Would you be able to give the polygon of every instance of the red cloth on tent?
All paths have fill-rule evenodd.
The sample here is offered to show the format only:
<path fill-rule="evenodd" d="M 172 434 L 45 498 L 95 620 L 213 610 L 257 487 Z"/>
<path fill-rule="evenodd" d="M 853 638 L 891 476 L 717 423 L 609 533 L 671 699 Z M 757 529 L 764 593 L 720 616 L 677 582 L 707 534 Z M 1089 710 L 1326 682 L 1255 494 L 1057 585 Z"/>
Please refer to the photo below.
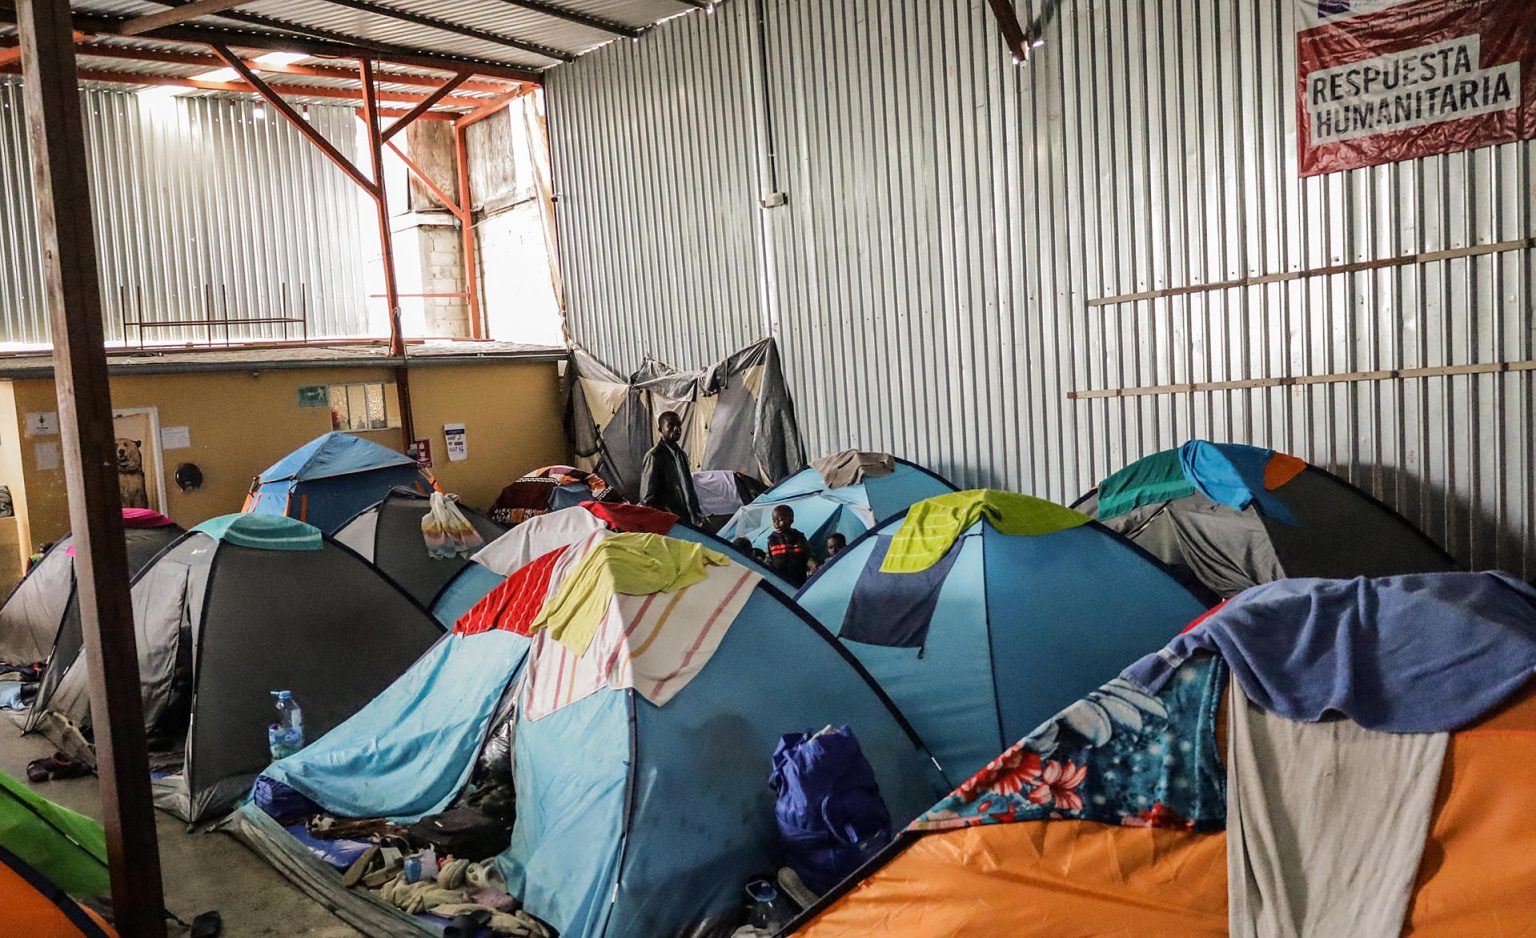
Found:
<path fill-rule="evenodd" d="M 168 526 L 176 523 L 171 518 L 151 509 L 123 508 L 122 513 L 123 524 L 125 528 L 150 528 Z M 72 543 L 66 547 L 66 556 L 75 557 L 75 545 Z"/>
<path fill-rule="evenodd" d="M 168 526 L 176 523 L 169 517 L 152 509 L 136 508 L 123 508 L 122 513 L 124 527 L 133 528 L 148 528 Z"/>
<path fill-rule="evenodd" d="M 1224 607 L 1229 600 L 1223 600 L 1198 616 L 1182 629 L 1180 634 L 1186 633 L 1192 630 L 1214 615 Z"/>
<path fill-rule="evenodd" d="M 620 533 L 644 533 L 666 535 L 677 522 L 679 518 L 671 512 L 634 504 L 609 502 L 585 501 L 580 505 L 606 524 L 613 530 Z"/>
<path fill-rule="evenodd" d="M 541 556 L 512 574 L 457 620 L 454 630 L 456 634 L 473 635 L 495 629 L 507 630 L 523 635 L 529 635 L 528 629 L 543 606 L 556 565 L 568 548 L 562 547 Z"/>

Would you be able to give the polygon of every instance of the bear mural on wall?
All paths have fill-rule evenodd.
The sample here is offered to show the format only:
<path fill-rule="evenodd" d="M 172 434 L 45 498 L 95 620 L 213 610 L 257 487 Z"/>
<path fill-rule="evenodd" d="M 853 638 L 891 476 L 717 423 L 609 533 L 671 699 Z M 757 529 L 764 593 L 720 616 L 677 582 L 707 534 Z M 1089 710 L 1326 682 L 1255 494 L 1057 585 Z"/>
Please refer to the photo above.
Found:
<path fill-rule="evenodd" d="M 142 458 L 142 441 L 120 437 L 115 440 L 116 459 L 122 507 L 127 508 L 150 508 Z"/>

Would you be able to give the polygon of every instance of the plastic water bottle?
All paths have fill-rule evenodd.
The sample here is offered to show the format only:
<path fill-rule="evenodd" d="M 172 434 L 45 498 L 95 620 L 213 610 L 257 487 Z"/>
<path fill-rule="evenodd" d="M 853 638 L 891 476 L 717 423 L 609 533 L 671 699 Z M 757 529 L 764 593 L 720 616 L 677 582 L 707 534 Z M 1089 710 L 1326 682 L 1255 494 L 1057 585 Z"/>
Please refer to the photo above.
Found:
<path fill-rule="evenodd" d="M 277 722 L 269 725 L 268 731 L 270 752 L 273 760 L 278 761 L 299 751 L 305 744 L 302 709 L 289 690 L 271 692 L 280 715 Z"/>
<path fill-rule="evenodd" d="M 769 934 L 776 933 L 791 921 L 794 916 L 792 908 L 779 893 L 777 885 L 766 879 L 755 879 L 747 885 L 746 890 L 751 903 L 748 909 L 748 924 Z"/>

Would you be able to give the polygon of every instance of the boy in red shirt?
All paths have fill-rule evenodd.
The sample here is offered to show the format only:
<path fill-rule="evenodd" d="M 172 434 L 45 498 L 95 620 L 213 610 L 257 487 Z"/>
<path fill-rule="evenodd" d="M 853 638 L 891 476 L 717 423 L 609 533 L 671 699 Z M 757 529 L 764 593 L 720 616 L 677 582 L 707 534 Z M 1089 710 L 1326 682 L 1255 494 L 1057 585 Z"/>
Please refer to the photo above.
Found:
<path fill-rule="evenodd" d="M 804 534 L 793 527 L 794 515 L 793 509 L 787 505 L 778 505 L 773 509 L 772 518 L 775 531 L 767 538 L 768 566 L 792 585 L 798 587 L 804 584 L 808 576 L 811 557 L 810 547 Z"/>

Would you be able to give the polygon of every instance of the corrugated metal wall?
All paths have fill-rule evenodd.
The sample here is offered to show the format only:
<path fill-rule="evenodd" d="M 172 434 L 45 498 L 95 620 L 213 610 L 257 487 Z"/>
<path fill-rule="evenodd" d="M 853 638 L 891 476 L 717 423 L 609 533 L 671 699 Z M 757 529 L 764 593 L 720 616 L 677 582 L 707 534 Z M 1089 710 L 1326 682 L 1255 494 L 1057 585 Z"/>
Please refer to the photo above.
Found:
<path fill-rule="evenodd" d="M 1024 67 L 1012 66 L 984 0 L 764 0 L 773 147 L 787 206 L 761 211 L 767 162 L 739 139 L 763 126 L 747 94 L 757 71 L 752 0 L 734 0 L 712 17 L 692 15 L 553 71 L 549 91 L 572 334 L 614 365 L 630 367 L 648 350 L 681 365 L 699 365 L 750 339 L 772 303 L 809 450 L 884 448 L 934 466 L 963 484 L 1008 486 L 1066 502 L 1126 462 L 1194 436 L 1275 446 L 1337 471 L 1400 509 L 1466 562 L 1536 575 L 1536 388 L 1531 371 L 1075 400 L 1069 391 L 1532 360 L 1536 253 L 1530 249 L 1099 306 L 1106 297 L 1521 239 L 1536 236 L 1536 144 L 1527 142 L 1303 180 L 1297 175 L 1292 0 L 1085 0 L 1018 5 L 1026 23 L 1045 11 L 1044 44 Z M 592 263 L 616 239 L 643 259 L 671 234 L 652 218 L 670 211 L 738 219 L 727 244 L 628 268 Z M 755 249 L 767 285 L 728 310 L 673 301 L 675 283 L 709 283 L 719 268 Z M 704 139 L 677 136 L 643 110 L 612 107 L 615 96 L 729 117 Z M 766 243 L 745 216 L 756 210 L 767 225 Z M 633 145 L 643 133 L 663 138 L 660 148 Z"/>
<path fill-rule="evenodd" d="M 311 335 L 354 336 L 369 334 L 363 273 L 368 254 L 377 254 L 377 237 L 355 186 L 282 119 L 257 117 L 254 102 L 209 98 L 144 98 L 130 93 L 92 90 L 82 92 L 107 339 L 139 344 L 139 329 L 123 330 L 124 320 L 186 321 L 228 315 L 234 318 L 307 314 Z M 40 263 L 20 83 L 0 82 L 0 342 L 45 345 L 50 341 L 46 313 L 41 304 Z M 350 107 L 310 106 L 310 121 L 348 156 L 355 152 L 354 119 Z M 145 344 L 208 340 L 206 327 L 147 329 Z M 231 328 L 232 338 L 279 338 L 282 330 L 270 325 Z"/>
<path fill-rule="evenodd" d="M 549 116 L 567 292 L 581 322 L 582 341 L 606 359 L 621 349 L 624 362 L 647 354 L 677 362 L 710 360 L 717 350 L 742 346 L 765 334 L 761 306 L 762 271 L 754 104 L 756 92 L 745 4 L 730 3 L 701 23 L 691 16 L 673 20 L 636 42 L 616 42 L 551 79 L 567 106 L 551 104 Z"/>

